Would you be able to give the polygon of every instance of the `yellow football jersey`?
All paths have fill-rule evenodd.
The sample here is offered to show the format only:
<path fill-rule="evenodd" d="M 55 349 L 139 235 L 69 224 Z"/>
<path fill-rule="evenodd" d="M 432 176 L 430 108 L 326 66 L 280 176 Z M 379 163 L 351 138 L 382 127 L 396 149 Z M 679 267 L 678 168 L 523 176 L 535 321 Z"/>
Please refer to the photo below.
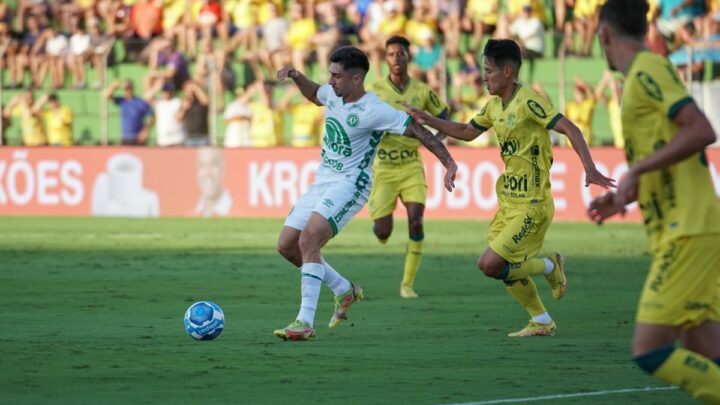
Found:
<path fill-rule="evenodd" d="M 720 210 L 704 151 L 668 168 L 643 174 L 640 179 L 638 194 L 638 202 L 642 210 L 645 225 L 653 249 L 678 237 L 711 233 L 720 233 Z M 622 97 L 622 124 L 627 158 L 630 165 L 649 156 L 676 136 L 678 129 L 672 120 L 682 107 L 693 102 L 674 68 L 667 59 L 648 51 L 637 53 L 627 74 Z"/>
<path fill-rule="evenodd" d="M 399 103 L 404 102 L 437 116 L 447 110 L 447 106 L 427 84 L 417 80 L 410 79 L 403 90 L 398 89 L 388 77 L 376 81 L 368 87 L 374 94 L 394 108 L 405 111 L 405 107 Z M 422 163 L 417 149 L 420 144 L 418 140 L 398 134 L 386 133 L 382 139 L 374 163 L 374 167 L 412 163 L 413 162 Z"/>
<path fill-rule="evenodd" d="M 494 96 L 469 123 L 482 132 L 490 128 L 494 128 L 501 151 L 501 157 L 505 165 L 505 172 L 497 179 L 496 190 L 500 205 L 521 205 L 547 203 L 553 203 L 550 186 L 550 168 L 552 161 L 551 139 L 548 132 L 562 116 L 547 100 L 530 89 L 520 85 L 505 106 L 500 97 Z"/>

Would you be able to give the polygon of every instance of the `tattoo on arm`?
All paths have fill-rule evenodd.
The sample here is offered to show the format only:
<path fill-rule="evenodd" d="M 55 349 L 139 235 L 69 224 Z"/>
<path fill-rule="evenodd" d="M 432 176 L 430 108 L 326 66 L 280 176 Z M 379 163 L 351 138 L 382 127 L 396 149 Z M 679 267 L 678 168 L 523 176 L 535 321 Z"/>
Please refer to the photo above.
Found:
<path fill-rule="evenodd" d="M 438 137 L 435 136 L 428 130 L 421 125 L 413 121 L 407 128 L 403 135 L 406 136 L 418 139 L 421 143 L 437 157 L 439 161 L 445 165 L 453 161 L 453 160 L 448 150 Z"/>

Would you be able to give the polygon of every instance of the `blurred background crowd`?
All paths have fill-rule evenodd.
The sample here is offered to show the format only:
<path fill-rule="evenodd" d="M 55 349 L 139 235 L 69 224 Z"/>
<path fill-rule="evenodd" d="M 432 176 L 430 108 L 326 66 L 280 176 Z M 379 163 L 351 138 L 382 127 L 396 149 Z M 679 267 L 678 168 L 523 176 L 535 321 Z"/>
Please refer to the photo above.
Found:
<path fill-rule="evenodd" d="M 619 106 L 622 83 L 618 75 L 608 72 L 597 43 L 596 32 L 600 0 L 8 0 L 0 0 L 0 75 L 2 110 L 2 143 L 13 145 L 87 145 L 110 144 L 176 146 L 216 145 L 229 147 L 318 146 L 323 129 L 322 110 L 304 100 L 291 84 L 275 82 L 275 71 L 289 64 L 321 82 L 328 79 L 328 55 L 335 47 L 353 44 L 367 52 L 372 63 L 367 82 L 385 76 L 384 41 L 392 35 L 405 35 L 412 44 L 411 77 L 428 82 L 450 104 L 455 121 L 468 121 L 488 98 L 483 87 L 480 58 L 485 41 L 492 37 L 515 38 L 524 53 L 521 81 L 546 97 L 580 127 L 592 145 L 622 145 Z M 720 0 L 651 0 L 647 48 L 670 58 L 719 130 L 720 98 Z M 468 145 L 480 147 L 492 144 L 492 135 Z"/>

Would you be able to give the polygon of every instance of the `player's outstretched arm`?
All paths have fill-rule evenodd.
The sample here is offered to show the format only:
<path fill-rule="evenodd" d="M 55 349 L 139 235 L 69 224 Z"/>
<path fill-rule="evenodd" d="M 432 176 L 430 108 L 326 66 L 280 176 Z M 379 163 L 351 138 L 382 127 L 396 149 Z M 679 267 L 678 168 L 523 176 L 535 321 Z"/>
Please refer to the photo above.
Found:
<path fill-rule="evenodd" d="M 483 132 L 478 129 L 468 124 L 454 122 L 438 117 L 432 115 L 424 111 L 420 110 L 409 104 L 403 102 L 402 105 L 407 108 L 408 114 L 412 116 L 414 121 L 422 125 L 427 125 L 436 129 L 447 136 L 466 141 L 470 141 L 478 137 Z"/>
<path fill-rule="evenodd" d="M 434 135 L 428 130 L 421 125 L 414 121 L 407 127 L 407 129 L 403 135 L 418 139 L 427 149 L 431 151 L 446 168 L 445 182 L 445 186 L 448 191 L 452 191 L 454 187 L 454 181 L 457 169 L 457 165 L 447 149 L 440 139 Z"/>
<path fill-rule="evenodd" d="M 585 184 L 586 188 L 590 184 L 595 184 L 605 188 L 615 187 L 615 180 L 607 177 L 602 174 L 597 170 L 588 147 L 579 128 L 564 116 L 553 126 L 554 130 L 567 136 L 571 142 L 572 146 L 582 163 L 586 174 Z"/>
<path fill-rule="evenodd" d="M 288 78 L 292 79 L 304 97 L 315 104 L 321 107 L 322 103 L 317 99 L 317 93 L 320 86 L 319 84 L 309 79 L 299 71 L 291 67 L 284 67 L 277 72 L 277 76 L 278 80 L 282 81 Z"/>

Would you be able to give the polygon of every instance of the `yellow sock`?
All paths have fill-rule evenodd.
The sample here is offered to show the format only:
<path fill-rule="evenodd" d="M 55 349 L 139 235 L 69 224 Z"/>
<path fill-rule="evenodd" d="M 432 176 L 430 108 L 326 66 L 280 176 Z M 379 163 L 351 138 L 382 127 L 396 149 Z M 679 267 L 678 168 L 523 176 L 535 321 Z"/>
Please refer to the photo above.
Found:
<path fill-rule="evenodd" d="M 511 281 L 524 279 L 534 275 L 540 275 L 544 274 L 545 268 L 545 259 L 535 258 L 519 263 L 513 264 L 509 264 L 509 271 L 505 280 Z"/>
<path fill-rule="evenodd" d="M 720 404 L 720 367 L 714 362 L 701 355 L 683 348 L 675 348 L 672 353 L 653 374 L 657 378 L 680 387 L 691 394 L 693 398 L 711 404 Z"/>
<path fill-rule="evenodd" d="M 402 284 L 403 287 L 413 287 L 415 278 L 420 266 L 422 253 L 422 241 L 415 241 L 410 239 L 408 242 L 406 254 Z"/>
<path fill-rule="evenodd" d="M 521 280 L 517 280 L 506 284 L 506 289 L 511 296 L 521 305 L 526 309 L 529 314 L 533 317 L 546 313 L 546 310 L 537 292 L 536 286 L 534 282 L 531 278 L 526 278 Z"/>

